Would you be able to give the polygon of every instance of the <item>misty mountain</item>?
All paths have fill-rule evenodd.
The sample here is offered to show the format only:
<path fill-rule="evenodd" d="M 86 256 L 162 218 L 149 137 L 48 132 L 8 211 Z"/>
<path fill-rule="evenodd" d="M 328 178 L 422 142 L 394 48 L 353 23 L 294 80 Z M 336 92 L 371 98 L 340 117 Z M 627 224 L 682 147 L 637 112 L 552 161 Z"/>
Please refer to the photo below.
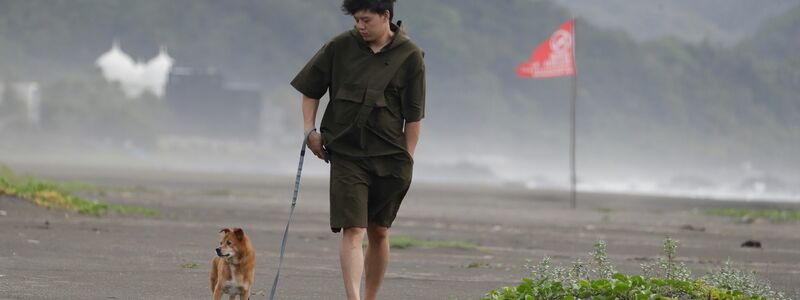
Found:
<path fill-rule="evenodd" d="M 695 173 L 699 168 L 734 173 L 744 161 L 771 172 L 794 172 L 800 165 L 795 149 L 800 148 L 800 66 L 797 61 L 799 8 L 787 10 L 792 1 L 775 1 L 766 6 L 749 1 L 686 1 L 659 2 L 659 9 L 637 2 L 603 2 L 622 27 L 607 26 L 601 18 L 581 18 L 577 25 L 579 163 L 590 177 L 595 169 L 604 174 L 637 172 L 642 170 Z M 245 0 L 103 1 L 75 0 L 71 1 L 0 1 L 0 77 L 6 80 L 32 80 L 52 83 L 81 78 L 95 82 L 99 75 L 92 62 L 117 40 L 132 57 L 145 60 L 156 55 L 160 46 L 166 47 L 178 66 L 217 68 L 233 81 L 260 85 L 271 107 L 296 107 L 299 97 L 287 84 L 309 57 L 332 36 L 353 26 L 351 17 L 342 15 L 338 1 L 320 0 L 277 1 Z M 563 168 L 567 160 L 571 79 L 532 80 L 516 78 L 514 69 L 529 57 L 532 50 L 573 13 L 568 10 L 581 1 L 558 1 L 400 0 L 395 15 L 402 20 L 412 39 L 426 51 L 429 90 L 425 132 L 427 149 L 465 149 L 457 155 L 495 153 L 528 159 L 532 169 Z M 664 27 L 675 24 L 675 30 L 713 35 L 710 39 L 667 37 L 647 24 L 657 21 Z M 283 123 L 286 133 L 299 127 L 298 123 Z M 740 41 L 731 45 L 715 43 L 717 36 L 724 41 Z M 626 32 L 619 28 L 649 28 L 644 31 Z"/>
<path fill-rule="evenodd" d="M 741 42 L 739 46 L 743 48 L 743 51 L 749 52 L 778 61 L 795 61 L 800 60 L 800 55 L 797 54 L 800 47 L 800 5 L 797 6 L 774 18 L 765 21 L 758 31 Z"/>
<path fill-rule="evenodd" d="M 648 0 L 629 1 L 621 0 L 594 1 L 590 0 L 556 0 L 556 2 L 570 8 L 577 17 L 584 18 L 601 27 L 621 30 L 628 33 L 638 40 L 646 40 L 670 36 L 692 42 L 699 42 L 706 40 L 716 44 L 734 44 L 755 32 L 763 22 L 797 5 L 799 1 L 793 0 L 759 1 L 741 0 L 674 0 L 670 1 Z"/>

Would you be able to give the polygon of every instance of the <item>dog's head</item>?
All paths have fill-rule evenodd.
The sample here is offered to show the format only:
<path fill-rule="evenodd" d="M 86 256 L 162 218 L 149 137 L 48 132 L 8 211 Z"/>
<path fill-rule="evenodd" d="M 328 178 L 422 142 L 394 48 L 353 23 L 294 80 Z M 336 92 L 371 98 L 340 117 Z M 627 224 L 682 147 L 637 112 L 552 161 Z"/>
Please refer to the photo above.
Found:
<path fill-rule="evenodd" d="M 241 228 L 224 228 L 219 231 L 220 235 L 220 246 L 216 250 L 216 254 L 219 256 L 228 258 L 235 257 L 247 250 L 247 237 Z"/>

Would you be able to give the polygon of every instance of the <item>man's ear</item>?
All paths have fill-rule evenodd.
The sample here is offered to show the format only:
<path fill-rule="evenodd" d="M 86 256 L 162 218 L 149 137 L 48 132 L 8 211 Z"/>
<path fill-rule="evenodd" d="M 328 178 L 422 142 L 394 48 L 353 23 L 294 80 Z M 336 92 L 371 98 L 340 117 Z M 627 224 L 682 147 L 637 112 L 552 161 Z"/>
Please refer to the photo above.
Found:
<path fill-rule="evenodd" d="M 237 240 L 242 241 L 242 240 L 244 236 L 243 230 L 240 228 L 235 228 L 233 229 L 234 235 L 237 239 Z"/>
<path fill-rule="evenodd" d="M 390 16 L 391 18 L 391 14 L 388 9 L 383 12 L 382 16 L 386 18 L 387 21 L 391 21 Z"/>

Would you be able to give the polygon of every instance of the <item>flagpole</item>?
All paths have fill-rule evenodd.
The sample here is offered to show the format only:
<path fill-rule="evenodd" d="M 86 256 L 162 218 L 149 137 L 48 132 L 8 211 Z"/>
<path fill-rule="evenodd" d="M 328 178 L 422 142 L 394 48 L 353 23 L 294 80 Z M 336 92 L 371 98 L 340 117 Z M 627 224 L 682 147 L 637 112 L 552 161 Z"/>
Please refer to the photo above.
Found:
<path fill-rule="evenodd" d="M 573 18 L 573 39 L 572 44 L 574 76 L 572 82 L 571 120 L 571 155 L 570 159 L 571 171 L 571 208 L 576 210 L 576 180 L 577 182 L 576 173 L 576 113 L 577 91 L 577 80 L 578 74 L 577 69 L 576 48 L 577 18 Z"/>
<path fill-rule="evenodd" d="M 576 121 L 577 85 L 576 40 L 575 36 L 577 18 L 573 17 L 563 24 L 552 34 L 549 39 L 539 45 L 532 54 L 531 60 L 519 65 L 517 72 L 518 76 L 525 78 L 548 78 L 568 76 L 572 76 L 572 90 L 570 136 L 570 178 L 571 208 L 576 209 L 577 186 L 576 163 Z M 570 61 L 572 69 L 566 63 L 565 52 L 567 46 L 571 48 L 571 57 Z M 569 41 L 564 31 L 568 31 L 571 35 L 571 41 Z"/>

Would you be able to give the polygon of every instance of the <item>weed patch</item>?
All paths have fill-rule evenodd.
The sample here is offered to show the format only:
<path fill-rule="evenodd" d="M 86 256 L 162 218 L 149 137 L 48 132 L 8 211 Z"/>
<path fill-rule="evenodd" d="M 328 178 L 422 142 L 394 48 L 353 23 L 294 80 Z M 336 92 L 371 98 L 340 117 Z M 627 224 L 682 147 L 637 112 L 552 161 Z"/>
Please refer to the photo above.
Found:
<path fill-rule="evenodd" d="M 188 269 L 196 269 L 200 267 L 200 265 L 196 263 L 183 263 L 185 264 L 181 264 L 181 268 Z"/>
<path fill-rule="evenodd" d="M 607 213 L 605 214 L 613 213 L 621 211 L 621 210 L 613 208 L 601 207 L 597 208 L 595 208 L 595 211 L 602 213 Z"/>
<path fill-rule="evenodd" d="M 137 214 L 154 217 L 159 215 L 158 211 L 139 206 L 132 206 L 112 204 L 91 200 L 76 196 L 71 195 L 71 192 L 78 190 L 96 189 L 93 185 L 75 182 L 57 183 L 41 180 L 30 177 L 21 177 L 16 175 L 12 170 L 7 167 L 0 165 L 0 194 L 18 198 L 30 201 L 39 206 L 51 209 L 62 209 L 87 215 L 102 215 L 110 212 L 114 212 L 120 214 Z"/>
<path fill-rule="evenodd" d="M 442 240 L 422 240 L 406 237 L 399 236 L 390 238 L 390 248 L 395 249 L 420 248 L 430 249 L 437 248 L 464 249 L 463 250 L 478 250 L 478 245 L 473 243 L 464 241 Z M 364 246 L 368 245 L 366 239 L 363 243 Z"/>
<path fill-rule="evenodd" d="M 733 208 L 721 208 L 717 209 L 711 209 L 704 212 L 708 215 L 734 218 L 738 220 L 744 220 L 763 219 L 774 223 L 791 222 L 796 222 L 800 221 L 800 210 L 776 209 L 755 209 Z"/>
<path fill-rule="evenodd" d="M 499 290 L 494 290 L 484 295 L 484 300 L 551 299 L 707 299 L 787 299 L 782 293 L 773 291 L 768 284 L 755 278 L 754 273 L 737 270 L 728 263 L 704 276 L 695 279 L 682 263 L 675 262 L 676 254 L 679 242 L 668 237 L 664 242 L 662 249 L 665 255 L 656 259 L 654 263 L 642 264 L 643 275 L 629 275 L 617 272 L 607 258 L 604 241 L 596 244 L 588 264 L 578 259 L 570 266 L 566 267 L 552 265 L 549 257 L 545 257 L 539 265 L 527 266 L 531 271 L 531 276 L 526 278 L 516 287 L 505 287 Z"/>

